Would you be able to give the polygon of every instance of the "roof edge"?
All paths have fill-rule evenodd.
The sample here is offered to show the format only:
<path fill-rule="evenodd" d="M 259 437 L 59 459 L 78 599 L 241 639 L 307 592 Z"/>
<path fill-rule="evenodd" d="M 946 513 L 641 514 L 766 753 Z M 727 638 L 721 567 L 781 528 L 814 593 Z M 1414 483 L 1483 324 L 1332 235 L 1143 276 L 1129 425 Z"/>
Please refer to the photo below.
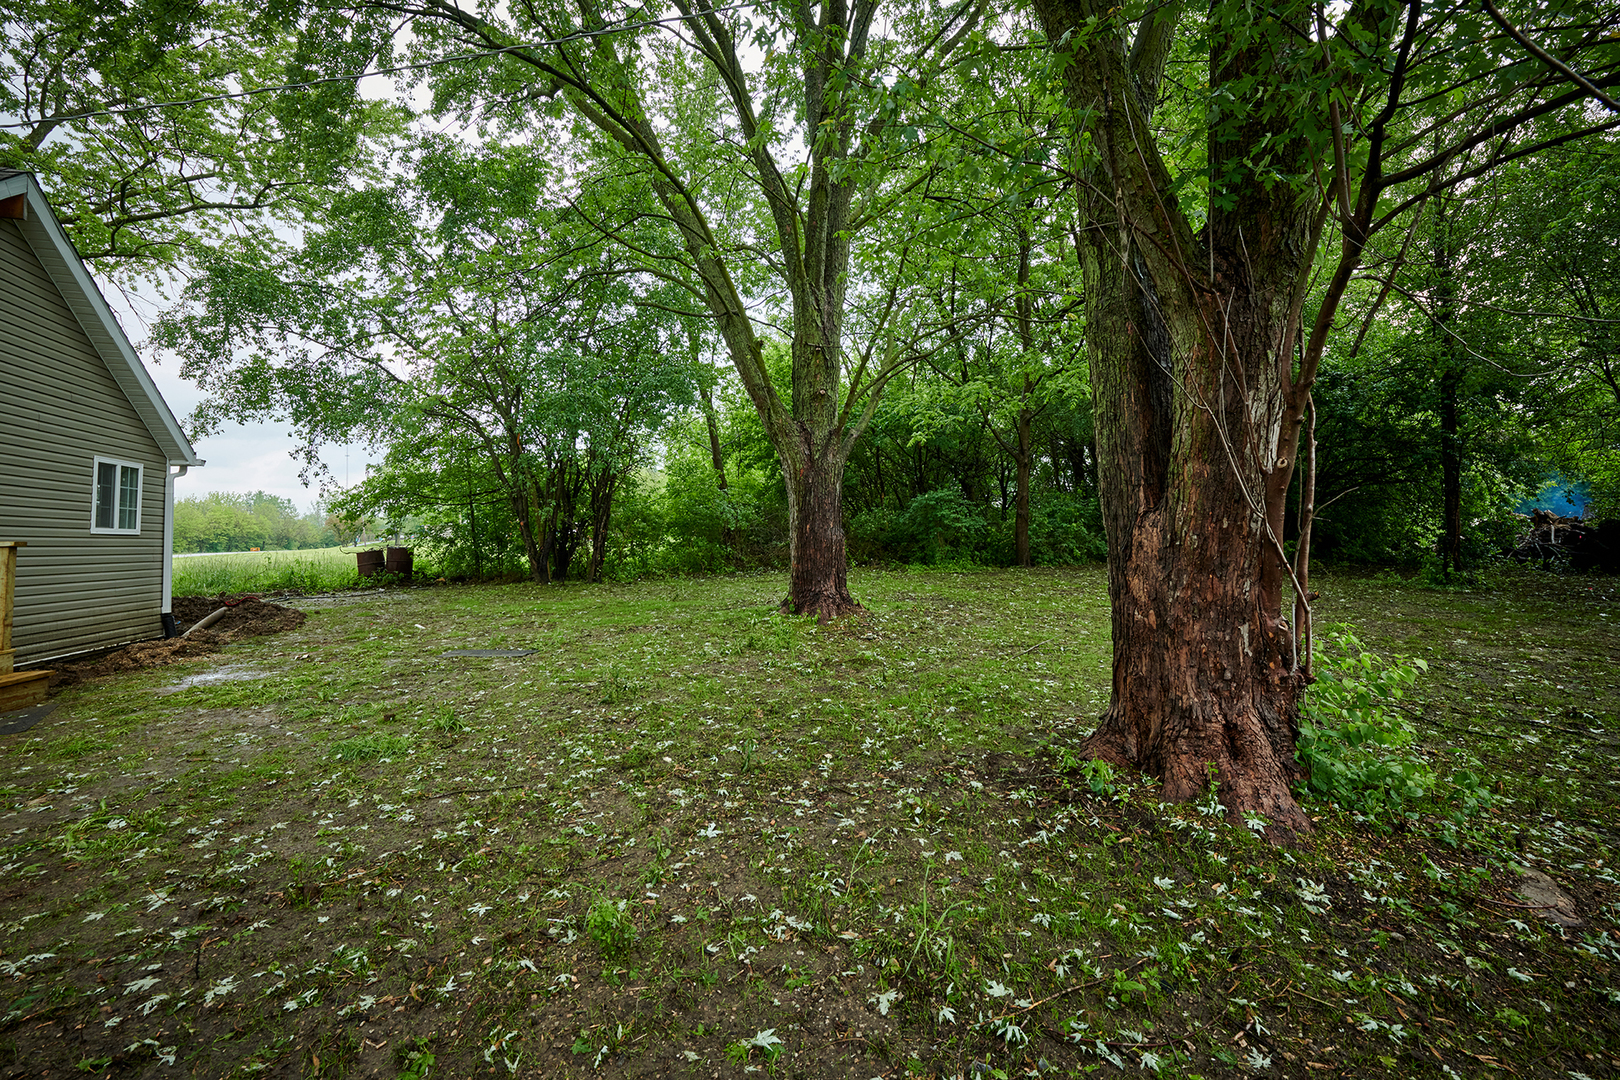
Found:
<path fill-rule="evenodd" d="M 0 200 L 23 194 L 28 210 L 27 216 L 15 222 L 89 339 L 171 465 L 199 466 L 203 464 L 111 310 L 80 255 L 63 230 L 35 177 L 26 171 L 0 175 Z"/>

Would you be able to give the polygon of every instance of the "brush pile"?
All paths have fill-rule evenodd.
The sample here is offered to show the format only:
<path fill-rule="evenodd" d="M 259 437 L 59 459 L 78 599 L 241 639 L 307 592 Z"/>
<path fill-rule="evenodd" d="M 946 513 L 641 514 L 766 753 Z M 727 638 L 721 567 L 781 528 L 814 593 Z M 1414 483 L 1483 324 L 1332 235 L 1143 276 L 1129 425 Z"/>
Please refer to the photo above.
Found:
<path fill-rule="evenodd" d="M 1606 572 L 1620 572 L 1620 520 L 1612 519 L 1596 522 L 1574 517 L 1561 517 L 1549 511 L 1538 509 L 1522 520 L 1525 526 L 1518 536 L 1511 557 L 1522 563 L 1535 561 L 1546 567 L 1566 565 L 1575 570 L 1600 570 Z"/>

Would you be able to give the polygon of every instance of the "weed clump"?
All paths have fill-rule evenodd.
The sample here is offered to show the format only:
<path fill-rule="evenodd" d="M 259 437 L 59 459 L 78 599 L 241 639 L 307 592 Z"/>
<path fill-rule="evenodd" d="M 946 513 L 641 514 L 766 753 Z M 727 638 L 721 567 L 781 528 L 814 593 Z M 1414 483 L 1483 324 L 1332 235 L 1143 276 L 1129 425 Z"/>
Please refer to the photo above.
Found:
<path fill-rule="evenodd" d="M 618 704 L 634 699 L 645 690 L 645 685 L 618 666 L 610 666 L 601 679 L 601 699 L 603 704 Z"/>
<path fill-rule="evenodd" d="M 436 733 L 452 734 L 468 730 L 467 725 L 455 713 L 450 707 L 446 706 L 435 711 L 430 720 L 430 726 Z"/>
<path fill-rule="evenodd" d="M 411 744 L 409 737 L 383 734 L 369 734 L 339 741 L 333 745 L 334 756 L 340 761 L 372 760 L 401 755 L 409 751 Z"/>
<path fill-rule="evenodd" d="M 628 903 L 621 899 L 616 901 L 602 896 L 593 903 L 587 913 L 585 922 L 587 934 L 597 946 L 605 959 L 614 960 L 626 955 L 635 945 L 637 935 L 628 911 Z"/>

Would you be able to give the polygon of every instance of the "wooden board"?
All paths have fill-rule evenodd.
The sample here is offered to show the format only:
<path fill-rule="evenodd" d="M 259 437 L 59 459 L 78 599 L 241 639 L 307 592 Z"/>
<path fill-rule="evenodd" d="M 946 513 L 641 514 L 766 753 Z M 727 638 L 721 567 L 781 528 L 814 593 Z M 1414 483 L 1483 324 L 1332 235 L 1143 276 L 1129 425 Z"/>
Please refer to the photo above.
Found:
<path fill-rule="evenodd" d="M 49 686 L 49 680 L 52 672 L 47 669 L 0 674 L 0 713 L 31 707 L 44 702 Z"/>

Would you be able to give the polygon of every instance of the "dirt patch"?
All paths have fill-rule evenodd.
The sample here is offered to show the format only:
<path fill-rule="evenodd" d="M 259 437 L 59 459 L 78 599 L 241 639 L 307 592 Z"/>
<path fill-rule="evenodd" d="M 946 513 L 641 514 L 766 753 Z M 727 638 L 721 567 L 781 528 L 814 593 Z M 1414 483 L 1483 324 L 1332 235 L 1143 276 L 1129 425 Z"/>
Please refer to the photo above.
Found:
<path fill-rule="evenodd" d="M 282 632 L 300 627 L 307 618 L 306 613 L 248 596 L 238 597 L 180 597 L 173 600 L 173 613 L 183 631 L 223 605 L 228 612 L 209 627 L 184 637 L 137 642 L 112 652 L 81 661 L 57 664 L 51 682 L 52 687 L 64 686 L 107 675 L 183 662 L 216 652 L 234 638 Z"/>
<path fill-rule="evenodd" d="M 307 618 L 304 612 L 264 601 L 254 594 L 232 597 L 178 597 L 173 599 L 172 610 L 177 621 L 183 630 L 221 607 L 228 608 L 227 613 L 208 628 L 214 632 L 236 635 L 255 635 L 281 632 L 298 628 Z"/>
<path fill-rule="evenodd" d="M 86 680 L 107 675 L 182 662 L 218 651 L 227 639 L 225 635 L 203 630 L 190 637 L 138 642 L 112 652 L 88 660 L 58 664 L 51 679 L 51 687 L 73 685 Z"/>

